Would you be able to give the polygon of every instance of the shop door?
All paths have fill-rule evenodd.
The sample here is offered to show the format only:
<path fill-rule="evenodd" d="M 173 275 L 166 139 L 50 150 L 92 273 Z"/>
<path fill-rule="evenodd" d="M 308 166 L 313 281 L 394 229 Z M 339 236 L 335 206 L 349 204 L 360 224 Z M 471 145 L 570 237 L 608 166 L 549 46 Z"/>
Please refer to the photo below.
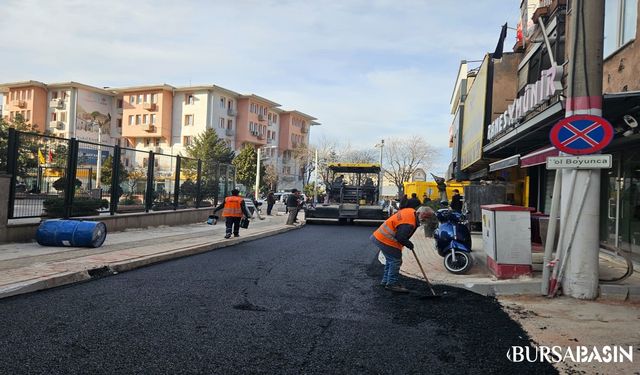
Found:
<path fill-rule="evenodd" d="M 607 236 L 605 242 L 610 245 L 615 247 L 619 247 L 619 226 L 620 190 L 621 175 L 620 160 L 617 154 L 612 161 L 612 169 L 602 171 L 608 173 L 607 184 L 607 207 L 606 211 L 607 219 Z"/>
<path fill-rule="evenodd" d="M 619 247 L 625 250 L 630 251 L 636 260 L 640 255 L 640 151 L 636 151 L 625 155 L 624 161 L 622 163 L 622 178 L 620 182 L 620 207 L 618 219 L 619 230 Z"/>
<path fill-rule="evenodd" d="M 614 157 L 612 167 L 609 171 L 608 181 L 607 206 L 607 234 L 606 243 L 631 253 L 633 258 L 640 259 L 640 152 L 636 152 L 624 153 L 618 157 Z"/>

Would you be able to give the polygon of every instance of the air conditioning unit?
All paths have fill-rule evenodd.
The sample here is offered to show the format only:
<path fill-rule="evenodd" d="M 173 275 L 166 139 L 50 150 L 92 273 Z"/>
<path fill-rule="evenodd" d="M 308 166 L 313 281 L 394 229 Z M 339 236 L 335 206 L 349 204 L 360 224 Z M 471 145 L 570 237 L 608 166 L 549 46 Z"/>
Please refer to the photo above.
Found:
<path fill-rule="evenodd" d="M 143 105 L 143 109 L 147 110 L 152 111 L 156 109 L 156 103 L 146 102 L 144 102 Z"/>
<path fill-rule="evenodd" d="M 13 102 L 12 100 L 12 105 L 15 106 L 22 108 L 26 107 L 26 101 L 22 100 L 14 100 Z"/>
<path fill-rule="evenodd" d="M 145 131 L 150 132 L 154 132 L 156 131 L 156 127 L 153 125 L 148 125 L 148 126 L 145 130 Z"/>
<path fill-rule="evenodd" d="M 258 120 L 261 121 L 265 121 L 265 116 L 263 114 L 259 114 L 258 116 Z"/>
<path fill-rule="evenodd" d="M 60 121 L 58 121 L 56 125 L 56 129 L 59 130 L 64 130 L 65 125 L 64 122 Z"/>
<path fill-rule="evenodd" d="M 59 98 L 55 98 L 50 101 L 50 107 L 58 109 L 63 109 L 64 107 L 64 100 L 63 100 Z"/>

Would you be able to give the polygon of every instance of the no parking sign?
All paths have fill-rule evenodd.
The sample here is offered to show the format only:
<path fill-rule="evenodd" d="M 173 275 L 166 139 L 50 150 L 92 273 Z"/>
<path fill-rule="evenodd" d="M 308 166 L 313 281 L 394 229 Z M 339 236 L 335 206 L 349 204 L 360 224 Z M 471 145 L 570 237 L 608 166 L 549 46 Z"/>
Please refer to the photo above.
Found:
<path fill-rule="evenodd" d="M 568 154 L 579 155 L 591 154 L 601 150 L 607 146 L 613 138 L 614 133 L 612 125 L 605 119 L 599 116 L 587 115 L 574 115 L 561 120 L 553 127 L 550 133 L 550 139 L 552 144 L 559 150 Z"/>

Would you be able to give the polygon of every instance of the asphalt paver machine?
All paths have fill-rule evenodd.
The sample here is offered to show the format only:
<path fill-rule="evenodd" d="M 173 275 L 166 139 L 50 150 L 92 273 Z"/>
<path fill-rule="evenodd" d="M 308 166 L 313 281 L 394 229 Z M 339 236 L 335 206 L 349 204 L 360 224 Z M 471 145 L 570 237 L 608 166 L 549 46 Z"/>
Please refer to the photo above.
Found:
<path fill-rule="evenodd" d="M 330 219 L 342 222 L 351 222 L 355 220 L 367 220 L 384 221 L 388 216 L 381 203 L 380 196 L 381 188 L 379 178 L 381 169 L 379 164 L 361 163 L 333 163 L 328 165 L 329 175 L 329 182 L 326 187 L 327 197 L 324 202 L 316 204 L 315 207 L 309 207 L 305 210 L 306 220 L 323 219 Z"/>

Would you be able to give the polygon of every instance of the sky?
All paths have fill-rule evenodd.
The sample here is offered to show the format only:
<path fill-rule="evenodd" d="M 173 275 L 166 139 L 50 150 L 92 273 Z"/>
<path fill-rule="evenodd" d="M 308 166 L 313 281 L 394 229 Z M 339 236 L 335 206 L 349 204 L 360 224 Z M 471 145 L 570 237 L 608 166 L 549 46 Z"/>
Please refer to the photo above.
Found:
<path fill-rule="evenodd" d="M 134 0 L 86 1 L 82 0 L 0 0 L 0 33 L 3 37 L 0 82 L 31 80 L 50 82 L 75 81 L 99 87 L 117 87 L 164 83 L 176 86 L 214 84 L 245 94 L 255 93 L 281 104 L 284 110 L 297 110 L 316 117 L 322 125 L 310 129 L 311 144 L 323 137 L 360 149 L 372 148 L 383 138 L 422 136 L 438 151 L 432 169 L 435 174 L 443 174 L 451 160 L 447 140 L 451 117 L 449 103 L 461 59 L 478 60 L 495 49 L 501 25 L 507 22 L 515 28 L 519 12 L 519 0 L 469 0 L 447 1 L 423 0 L 224 0 L 196 1 Z M 509 51 L 515 42 L 515 31 L 509 29 L 504 50 Z"/>

